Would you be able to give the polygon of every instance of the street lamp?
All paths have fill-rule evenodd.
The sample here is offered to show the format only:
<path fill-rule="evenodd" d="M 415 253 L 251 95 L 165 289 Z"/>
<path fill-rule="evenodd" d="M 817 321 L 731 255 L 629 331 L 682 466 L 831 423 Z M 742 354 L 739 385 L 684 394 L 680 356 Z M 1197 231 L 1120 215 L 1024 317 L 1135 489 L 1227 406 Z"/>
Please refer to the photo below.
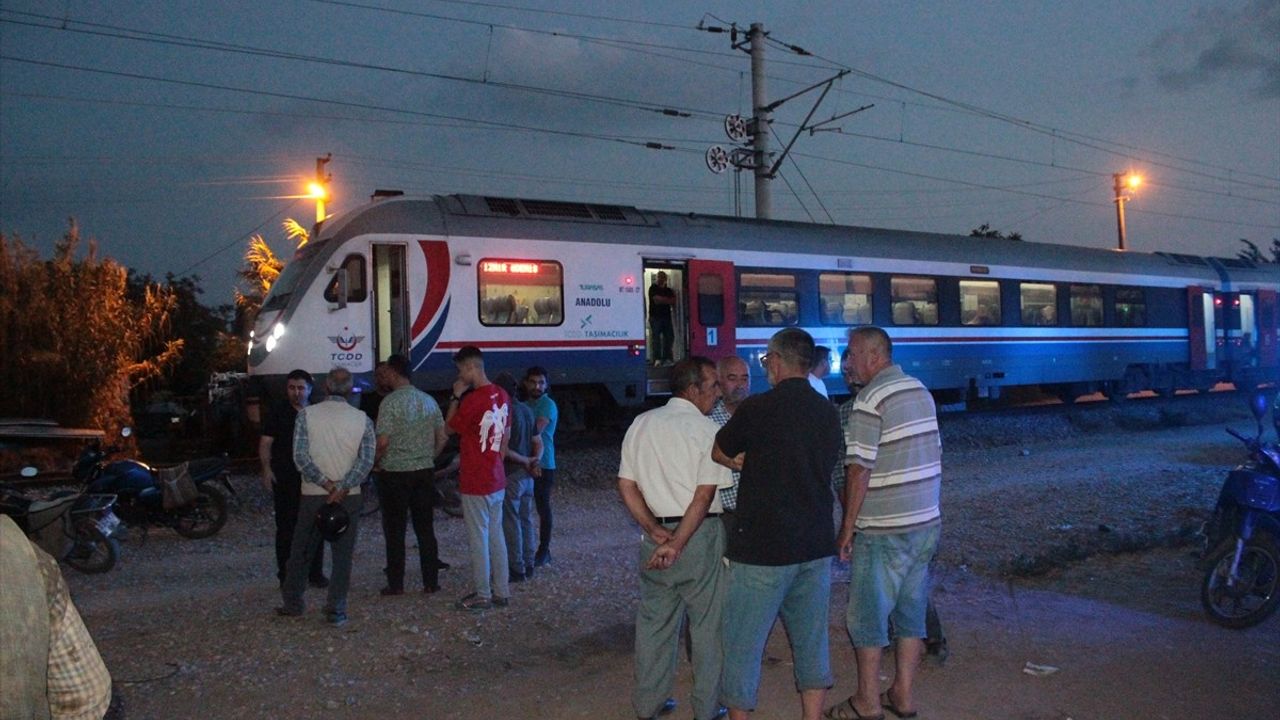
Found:
<path fill-rule="evenodd" d="M 308 184 L 308 197 L 316 201 L 316 223 L 321 222 L 326 218 L 325 202 L 328 196 L 327 190 L 322 182 L 314 181 Z"/>
<path fill-rule="evenodd" d="M 1130 199 L 1125 190 L 1134 190 L 1142 183 L 1142 177 L 1132 173 L 1113 173 L 1114 187 L 1114 200 L 1117 210 L 1118 246 L 1119 251 L 1127 250 L 1126 239 L 1126 229 L 1124 213 L 1124 203 Z"/>
<path fill-rule="evenodd" d="M 325 202 L 328 198 L 328 187 L 331 177 L 325 173 L 325 166 L 331 161 L 331 153 L 327 153 L 325 157 L 316 157 L 316 164 L 315 180 L 308 184 L 308 196 L 316 200 L 316 222 L 321 223 L 326 219 Z"/>

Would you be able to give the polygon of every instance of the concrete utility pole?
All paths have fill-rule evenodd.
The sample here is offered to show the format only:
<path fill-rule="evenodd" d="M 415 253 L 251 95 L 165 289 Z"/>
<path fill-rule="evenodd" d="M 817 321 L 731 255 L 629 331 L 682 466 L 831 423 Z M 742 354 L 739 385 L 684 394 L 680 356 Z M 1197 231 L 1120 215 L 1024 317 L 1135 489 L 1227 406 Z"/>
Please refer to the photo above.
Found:
<path fill-rule="evenodd" d="M 1132 173 L 1113 173 L 1114 187 L 1114 200 L 1117 211 L 1118 250 L 1127 251 L 1126 227 L 1124 205 L 1130 198 L 1125 191 L 1131 189 L 1136 189 L 1141 182 L 1141 177 Z"/>
<path fill-rule="evenodd" d="M 752 23 L 749 33 L 752 83 L 753 120 L 752 124 L 754 159 L 754 185 L 756 218 L 767 219 L 771 217 L 771 201 L 769 149 L 769 120 L 771 112 L 766 97 L 764 60 L 765 34 L 762 23 Z"/>

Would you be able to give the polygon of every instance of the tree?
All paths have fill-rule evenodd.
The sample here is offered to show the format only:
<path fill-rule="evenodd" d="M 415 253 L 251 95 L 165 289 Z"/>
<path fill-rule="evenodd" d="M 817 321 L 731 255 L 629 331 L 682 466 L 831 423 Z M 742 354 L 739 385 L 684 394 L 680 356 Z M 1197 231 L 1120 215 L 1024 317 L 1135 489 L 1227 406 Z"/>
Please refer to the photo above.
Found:
<path fill-rule="evenodd" d="M 175 277 L 172 273 L 166 274 L 164 281 L 156 281 L 149 275 L 139 275 L 129 270 L 128 291 L 132 300 L 139 300 L 147 287 L 158 286 L 166 288 L 174 296 L 175 306 L 171 318 L 175 333 L 184 343 L 183 357 L 163 381 L 163 388 L 178 395 L 192 395 L 205 391 L 211 373 L 243 369 L 245 350 L 241 342 L 238 347 L 230 327 L 234 312 L 233 305 L 226 304 L 210 308 L 200 303 L 199 296 L 203 294 L 199 276 Z"/>
<path fill-rule="evenodd" d="M 1270 257 L 1264 256 L 1260 248 L 1254 243 L 1247 239 L 1241 238 L 1240 241 L 1247 247 L 1237 252 L 1237 258 L 1259 264 L 1275 264 L 1280 263 L 1280 238 L 1273 238 L 1269 253 Z"/>
<path fill-rule="evenodd" d="M 971 230 L 969 234 L 972 237 L 1012 240 L 1022 242 L 1023 238 L 1020 233 L 1014 232 L 1003 234 L 1000 231 L 992 229 L 989 224 L 985 223 L 977 228 Z"/>
<path fill-rule="evenodd" d="M 244 255 L 244 264 L 238 272 L 240 286 L 235 289 L 235 300 L 239 322 L 243 323 L 242 327 L 251 326 L 271 286 L 278 278 L 284 267 L 284 261 L 277 257 L 261 234 L 254 234 L 250 239 Z M 309 242 L 309 232 L 300 224 L 291 218 L 286 218 L 281 225 L 287 237 L 293 241 L 297 250 Z"/>
<path fill-rule="evenodd" d="M 140 284 L 131 297 L 126 270 L 110 258 L 98 258 L 95 243 L 89 242 L 83 259 L 76 258 L 81 242 L 78 226 L 71 219 L 68 231 L 56 245 L 51 260 L 43 260 L 19 238 L 0 235 L 0 378 L 0 405 L 7 415 L 52 419 L 68 426 L 100 428 L 111 437 L 130 422 L 130 395 L 172 368 L 180 361 L 185 343 L 172 335 L 171 322 L 177 303 L 173 290 L 154 284 Z"/>

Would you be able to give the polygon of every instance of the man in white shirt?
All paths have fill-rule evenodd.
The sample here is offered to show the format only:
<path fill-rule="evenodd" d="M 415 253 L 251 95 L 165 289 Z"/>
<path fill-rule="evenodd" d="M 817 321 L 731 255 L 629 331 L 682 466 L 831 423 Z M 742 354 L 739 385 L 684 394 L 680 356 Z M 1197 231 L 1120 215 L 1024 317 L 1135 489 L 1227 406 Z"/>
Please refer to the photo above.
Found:
<path fill-rule="evenodd" d="M 722 661 L 720 642 L 721 611 L 725 586 L 722 558 L 725 544 L 718 490 L 733 485 L 729 470 L 710 460 L 717 424 L 705 416 L 720 397 L 716 368 L 707 358 L 693 357 L 678 362 L 671 370 L 672 399 L 664 406 L 638 416 L 623 440 L 618 488 L 626 507 L 644 532 L 639 549 L 641 600 L 637 612 L 634 705 L 638 718 L 651 718 L 662 710 L 673 686 L 681 617 L 688 612 L 692 642 L 693 687 L 691 700 L 696 720 L 721 718 L 726 710 L 718 702 Z"/>
<path fill-rule="evenodd" d="M 814 355 L 808 378 L 811 387 L 825 398 L 829 396 L 825 381 L 825 377 L 830 373 L 830 355 L 831 351 L 829 347 L 819 345 L 814 347 Z"/>

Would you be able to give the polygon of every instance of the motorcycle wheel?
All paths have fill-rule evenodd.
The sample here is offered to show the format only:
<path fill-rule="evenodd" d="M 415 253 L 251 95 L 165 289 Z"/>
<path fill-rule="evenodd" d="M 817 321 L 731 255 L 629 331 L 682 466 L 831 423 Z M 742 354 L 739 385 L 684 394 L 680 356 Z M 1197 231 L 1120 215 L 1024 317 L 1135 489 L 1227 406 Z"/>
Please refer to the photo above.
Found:
<path fill-rule="evenodd" d="M 1235 543 L 1232 539 L 1221 544 L 1208 559 L 1209 569 L 1202 582 L 1201 595 L 1202 605 L 1212 621 L 1227 628 L 1241 629 L 1259 624 L 1274 612 L 1280 603 L 1280 551 L 1274 538 L 1265 532 L 1257 532 L 1243 547 L 1234 585 L 1229 587 L 1227 579 L 1235 553 Z"/>
<path fill-rule="evenodd" d="M 177 511 L 178 515 L 174 520 L 173 527 L 179 535 L 192 539 L 200 539 L 214 535 L 226 524 L 228 510 L 226 498 L 220 491 L 206 484 L 199 487 L 199 494 L 195 502 L 190 506 Z"/>
<path fill-rule="evenodd" d="M 73 544 L 64 557 L 65 562 L 73 568 L 87 574 L 105 573 L 111 570 L 117 562 L 120 552 L 118 541 L 103 534 L 95 522 L 88 519 L 77 524 L 74 530 Z"/>

